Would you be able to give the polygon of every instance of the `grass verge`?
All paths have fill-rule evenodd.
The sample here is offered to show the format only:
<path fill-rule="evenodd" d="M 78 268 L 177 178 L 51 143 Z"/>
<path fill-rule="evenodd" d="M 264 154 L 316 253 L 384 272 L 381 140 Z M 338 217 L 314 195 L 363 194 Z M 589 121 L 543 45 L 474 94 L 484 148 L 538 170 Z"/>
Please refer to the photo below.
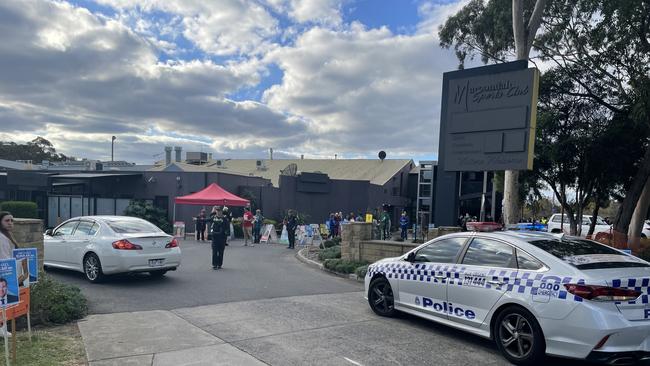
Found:
<path fill-rule="evenodd" d="M 84 346 L 76 323 L 60 326 L 34 328 L 32 332 L 32 342 L 30 343 L 27 331 L 19 331 L 17 335 L 17 360 L 11 365 L 30 366 L 78 366 L 87 365 Z M 4 364 L 5 357 L 4 348 L 4 339 L 0 336 L 0 364 Z M 9 338 L 10 356 L 11 358 L 11 338 Z"/>

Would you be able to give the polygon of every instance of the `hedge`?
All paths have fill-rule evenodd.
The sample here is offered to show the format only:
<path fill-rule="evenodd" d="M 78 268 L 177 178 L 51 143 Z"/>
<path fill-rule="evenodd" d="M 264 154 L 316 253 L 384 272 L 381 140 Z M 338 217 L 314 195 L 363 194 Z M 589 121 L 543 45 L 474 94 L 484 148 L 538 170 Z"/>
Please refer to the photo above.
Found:
<path fill-rule="evenodd" d="M 347 274 L 354 273 L 356 269 L 362 266 L 370 264 L 366 261 L 359 262 L 355 261 L 351 261 L 340 259 L 328 259 L 323 263 L 325 268 L 332 270 L 336 272 Z"/>
<path fill-rule="evenodd" d="M 318 254 L 319 260 L 323 261 L 329 259 L 334 259 L 341 258 L 341 247 L 339 246 L 334 246 L 323 250 Z"/>
<path fill-rule="evenodd" d="M 7 211 L 11 213 L 13 217 L 18 218 L 38 218 L 37 209 L 36 203 L 28 201 L 8 201 L 0 203 L 0 211 Z"/>

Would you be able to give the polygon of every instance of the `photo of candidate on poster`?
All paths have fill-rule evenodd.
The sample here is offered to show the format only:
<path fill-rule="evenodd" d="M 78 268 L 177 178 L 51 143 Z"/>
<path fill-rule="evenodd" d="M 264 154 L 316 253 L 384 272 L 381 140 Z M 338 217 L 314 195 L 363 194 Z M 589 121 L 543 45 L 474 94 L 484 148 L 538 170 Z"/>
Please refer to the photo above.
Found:
<path fill-rule="evenodd" d="M 29 283 L 33 284 L 38 282 L 38 265 L 37 248 L 23 248 L 21 249 L 14 249 L 13 254 L 14 258 L 18 261 L 22 259 L 25 259 L 26 268 L 24 268 L 24 272 L 28 274 L 29 278 Z"/>
<path fill-rule="evenodd" d="M 0 260 L 0 307 L 5 307 L 19 303 L 19 290 L 17 272 L 17 264 L 16 260 L 12 258 L 13 259 L 4 259 Z"/>

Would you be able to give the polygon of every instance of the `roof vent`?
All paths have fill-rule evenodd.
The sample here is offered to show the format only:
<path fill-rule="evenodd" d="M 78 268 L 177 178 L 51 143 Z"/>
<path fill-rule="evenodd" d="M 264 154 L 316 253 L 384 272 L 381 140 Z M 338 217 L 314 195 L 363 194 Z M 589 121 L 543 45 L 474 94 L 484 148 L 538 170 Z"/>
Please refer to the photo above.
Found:
<path fill-rule="evenodd" d="M 256 160 L 256 168 L 259 170 L 267 170 L 266 165 L 264 160 Z"/>

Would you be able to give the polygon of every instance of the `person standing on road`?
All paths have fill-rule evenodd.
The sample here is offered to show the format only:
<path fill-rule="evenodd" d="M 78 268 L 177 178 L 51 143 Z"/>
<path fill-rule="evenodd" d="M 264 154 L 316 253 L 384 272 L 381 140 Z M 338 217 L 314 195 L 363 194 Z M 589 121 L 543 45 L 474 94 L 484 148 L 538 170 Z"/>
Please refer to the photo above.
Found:
<path fill-rule="evenodd" d="M 210 216 L 211 220 L 212 244 L 212 266 L 215 271 L 222 267 L 226 242 L 226 236 L 229 224 L 228 219 L 224 216 L 221 208 L 215 206 Z"/>
<path fill-rule="evenodd" d="M 253 223 L 254 217 L 250 210 L 250 207 L 245 207 L 245 211 L 242 220 L 242 226 L 244 237 L 245 243 L 244 241 L 244 246 L 248 246 L 248 241 L 251 240 L 251 245 L 253 245 L 252 234 Z"/>
<path fill-rule="evenodd" d="M 261 235 L 261 231 L 263 226 L 264 218 L 261 213 L 261 209 L 257 209 L 253 220 L 253 235 L 254 243 L 260 243 Z"/>
<path fill-rule="evenodd" d="M 407 239 L 407 233 L 409 224 L 409 220 L 406 211 L 403 211 L 400 218 L 401 238 L 402 240 L 406 241 Z"/>
<path fill-rule="evenodd" d="M 13 250 L 19 247 L 12 233 L 14 225 L 14 219 L 11 213 L 6 211 L 2 211 L 4 212 L 0 212 L 0 259 L 8 259 L 13 258 Z"/>
<path fill-rule="evenodd" d="M 200 241 L 205 241 L 205 232 L 207 219 L 206 216 L 205 209 L 201 209 L 200 213 L 199 214 L 195 219 L 196 223 L 196 239 L 197 241 L 202 240 Z"/>
<path fill-rule="evenodd" d="M 288 236 L 289 245 L 286 249 L 294 249 L 295 247 L 295 232 L 297 228 L 298 224 L 298 221 L 294 210 L 289 210 L 288 215 L 288 217 L 286 221 L 286 225 Z"/>
<path fill-rule="evenodd" d="M 227 228 L 226 237 L 226 241 L 225 245 L 228 246 L 231 235 L 234 231 L 232 225 L 232 211 L 231 213 L 227 206 L 223 206 L 222 213 L 223 211 L 223 215 L 227 220 L 229 224 Z"/>

